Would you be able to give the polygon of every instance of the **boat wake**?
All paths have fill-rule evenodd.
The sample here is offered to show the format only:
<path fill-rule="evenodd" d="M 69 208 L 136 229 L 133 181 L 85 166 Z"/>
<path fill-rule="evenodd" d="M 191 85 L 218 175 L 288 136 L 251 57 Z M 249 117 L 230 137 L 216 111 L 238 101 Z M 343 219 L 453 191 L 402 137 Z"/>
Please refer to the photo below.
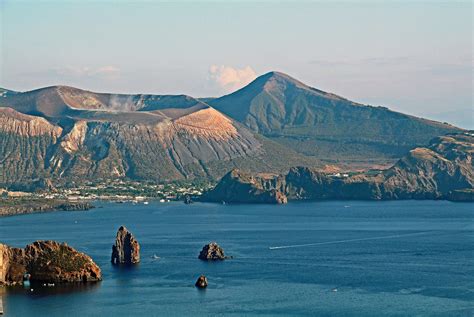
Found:
<path fill-rule="evenodd" d="M 322 245 L 335 244 L 353 242 L 362 241 L 375 240 L 388 239 L 392 239 L 405 237 L 421 235 L 429 233 L 431 231 L 423 231 L 425 232 L 420 232 L 405 234 L 392 235 L 384 236 L 372 237 L 352 239 L 322 242 L 305 244 L 292 245 L 280 246 L 272 246 L 268 248 L 271 250 L 282 249 L 293 248 Z"/>

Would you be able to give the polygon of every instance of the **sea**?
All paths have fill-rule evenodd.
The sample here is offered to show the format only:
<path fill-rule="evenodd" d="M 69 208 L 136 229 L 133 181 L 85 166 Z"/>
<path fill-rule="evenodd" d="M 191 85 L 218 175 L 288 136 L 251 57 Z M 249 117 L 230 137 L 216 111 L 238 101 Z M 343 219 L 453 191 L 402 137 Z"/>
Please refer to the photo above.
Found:
<path fill-rule="evenodd" d="M 44 316 L 354 316 L 474 316 L 474 204 L 443 201 L 346 201 L 300 202 L 283 205 L 221 204 L 197 203 L 186 205 L 181 202 L 162 203 L 151 201 L 148 205 L 127 203 L 95 202 L 96 208 L 88 211 L 48 212 L 0 218 L 0 242 L 20 248 L 36 240 L 63 241 L 89 255 L 102 268 L 103 282 L 74 286 L 0 287 L 5 316 L 37 317 Z M 117 230 L 123 224 L 135 235 L 141 246 L 141 262 L 134 266 L 112 266 L 110 258 Z M 204 262 L 197 257 L 204 244 L 216 241 L 232 259 L 216 262 Z M 209 284 L 205 290 L 198 289 L 193 285 L 201 274 L 206 274 Z"/>

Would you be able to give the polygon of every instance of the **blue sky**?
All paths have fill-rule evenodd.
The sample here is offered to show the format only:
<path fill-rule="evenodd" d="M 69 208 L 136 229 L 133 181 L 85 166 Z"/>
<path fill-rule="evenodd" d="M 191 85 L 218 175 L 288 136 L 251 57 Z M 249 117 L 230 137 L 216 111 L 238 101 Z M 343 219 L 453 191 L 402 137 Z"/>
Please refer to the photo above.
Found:
<path fill-rule="evenodd" d="M 472 2 L 353 1 L 347 2 L 237 2 L 231 2 L 77 1 L 22 1 L 0 0 L 1 37 L 0 64 L 0 86 L 16 90 L 28 90 L 48 85 L 63 84 L 96 91 L 132 93 L 177 94 L 183 93 L 195 96 L 219 96 L 240 87 L 259 75 L 272 70 L 282 71 L 310 85 L 362 103 L 387 106 L 392 109 L 473 128 L 472 33 Z"/>

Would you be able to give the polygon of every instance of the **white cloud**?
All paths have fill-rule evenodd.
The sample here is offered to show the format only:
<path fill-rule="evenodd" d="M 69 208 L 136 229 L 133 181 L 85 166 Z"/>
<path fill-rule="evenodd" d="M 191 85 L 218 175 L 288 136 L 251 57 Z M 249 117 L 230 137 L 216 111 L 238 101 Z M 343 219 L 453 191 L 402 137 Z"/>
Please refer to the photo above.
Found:
<path fill-rule="evenodd" d="M 120 69 L 114 66 L 112 66 L 108 65 L 108 66 L 99 67 L 95 72 L 96 75 L 109 76 L 115 77 L 119 76 L 120 72 Z"/>
<path fill-rule="evenodd" d="M 256 73 L 249 65 L 241 69 L 230 67 L 232 66 L 216 65 L 212 65 L 209 69 L 209 75 L 210 79 L 214 82 L 223 90 L 227 92 L 235 90 L 241 88 L 246 85 L 252 81 L 256 78 Z"/>

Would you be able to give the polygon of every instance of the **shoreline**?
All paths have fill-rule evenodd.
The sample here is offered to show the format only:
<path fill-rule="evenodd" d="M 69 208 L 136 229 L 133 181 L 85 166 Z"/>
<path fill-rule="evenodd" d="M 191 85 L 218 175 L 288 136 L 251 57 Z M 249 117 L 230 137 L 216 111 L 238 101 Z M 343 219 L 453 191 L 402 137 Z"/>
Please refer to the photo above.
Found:
<path fill-rule="evenodd" d="M 75 199 L 59 198 L 38 198 L 24 197 L 18 198 L 0 199 L 0 218 L 5 217 L 38 213 L 46 213 L 58 211 L 85 211 L 102 207 L 98 207 L 93 203 L 99 203 L 104 202 L 122 204 L 128 203 L 135 204 L 146 204 L 152 201 L 160 201 L 160 199 L 155 197 L 144 197 L 138 200 L 132 196 L 114 197 L 116 196 L 104 196 L 100 198 L 88 199 L 83 199 L 79 200 Z M 180 200 L 167 200 L 166 203 L 180 201 Z"/>
<path fill-rule="evenodd" d="M 6 200 L 0 201 L 0 218 L 4 217 L 27 214 L 52 212 L 57 211 L 86 211 L 95 208 L 95 206 L 89 202 L 79 201 L 72 201 L 64 199 L 10 199 Z"/>
<path fill-rule="evenodd" d="M 65 198 L 58 199 L 56 198 L 27 198 L 23 197 L 19 198 L 0 199 L 0 218 L 5 217 L 38 213 L 45 213 L 57 211 L 85 211 L 97 208 L 92 202 L 127 203 L 140 204 L 152 201 L 161 201 L 155 197 L 146 197 L 147 199 L 136 200 L 132 197 L 119 197 L 104 197 L 93 199 L 73 200 Z M 412 200 L 432 200 L 436 201 L 467 202 L 473 202 L 473 195 L 463 195 L 460 197 L 453 197 L 447 196 L 430 199 L 339 199 L 289 199 L 287 203 L 315 202 L 330 201 L 389 201 Z M 257 202 L 245 199 L 241 201 L 226 201 L 225 203 L 230 205 L 263 204 L 276 204 L 269 202 Z M 205 199 L 195 198 L 194 202 L 219 204 L 223 202 L 210 199 Z M 174 201 L 182 201 L 180 200 L 171 200 Z"/>

